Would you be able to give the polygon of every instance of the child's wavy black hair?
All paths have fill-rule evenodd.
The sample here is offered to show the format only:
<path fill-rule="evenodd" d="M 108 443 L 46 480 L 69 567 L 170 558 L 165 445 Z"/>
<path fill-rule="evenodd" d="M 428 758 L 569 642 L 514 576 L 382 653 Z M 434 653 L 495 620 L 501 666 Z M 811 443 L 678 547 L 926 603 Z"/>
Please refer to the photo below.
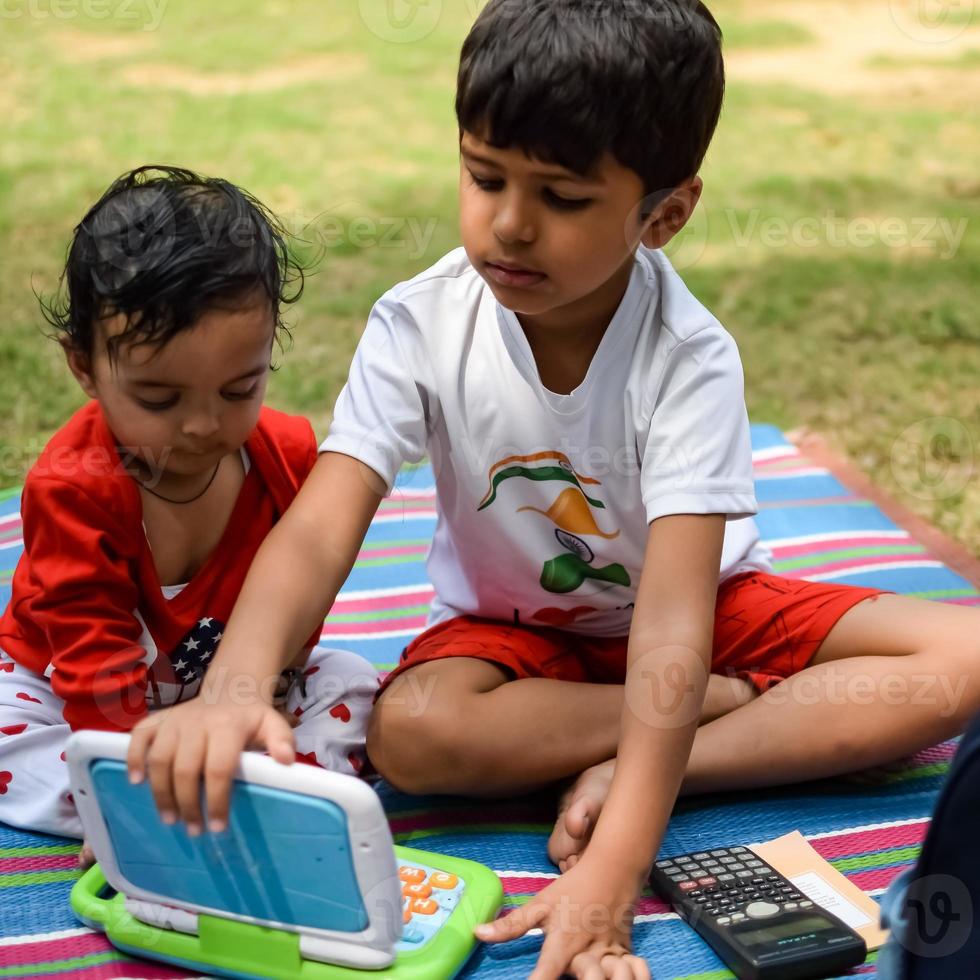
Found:
<path fill-rule="evenodd" d="M 286 229 L 264 205 L 240 188 L 222 179 L 203 177 L 185 169 L 166 166 L 143 166 L 118 177 L 75 228 L 57 298 L 40 300 L 43 313 L 63 345 L 90 356 L 96 323 L 102 318 L 123 314 L 127 326 L 107 343 L 111 360 L 122 344 L 141 343 L 162 346 L 175 335 L 193 327 L 203 314 L 216 307 L 238 308 L 257 295 L 268 300 L 275 320 L 275 338 L 282 350 L 281 334 L 290 335 L 281 318 L 281 306 L 295 302 L 303 292 L 304 268 L 290 253 Z"/>
<path fill-rule="evenodd" d="M 500 148 L 518 148 L 535 157 L 587 176 L 606 150 L 643 179 L 648 196 L 668 192 L 698 172 L 719 119 L 725 86 L 720 27 L 700 0 L 490 0 L 479 16 L 463 46 L 458 77 L 456 110 L 460 131 L 470 131 Z"/>

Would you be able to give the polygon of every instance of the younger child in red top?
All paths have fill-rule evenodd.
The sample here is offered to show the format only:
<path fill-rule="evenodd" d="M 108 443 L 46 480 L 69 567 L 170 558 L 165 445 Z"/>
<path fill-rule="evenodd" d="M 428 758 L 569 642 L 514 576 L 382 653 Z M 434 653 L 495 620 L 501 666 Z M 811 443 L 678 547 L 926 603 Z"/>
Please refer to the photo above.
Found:
<path fill-rule="evenodd" d="M 275 219 L 252 197 L 223 180 L 203 179 L 184 170 L 142 168 L 119 178 L 79 224 L 67 259 L 65 307 L 46 307 L 73 373 L 90 400 L 51 440 L 28 475 L 22 498 L 24 553 L 14 574 L 12 599 L 0 622 L 0 817 L 14 826 L 81 837 L 62 754 L 69 731 L 81 728 L 128 731 L 150 710 L 196 696 L 262 539 L 291 502 L 317 458 L 317 442 L 309 422 L 262 407 L 273 345 L 283 327 L 279 307 L 298 298 L 302 280 Z M 279 683 L 280 736 L 296 725 L 297 750 L 306 760 L 346 772 L 360 771 L 367 718 L 378 681 L 371 665 L 351 653 L 316 648 L 319 630 L 308 639 Z M 285 748 L 272 754 L 292 761 Z"/>

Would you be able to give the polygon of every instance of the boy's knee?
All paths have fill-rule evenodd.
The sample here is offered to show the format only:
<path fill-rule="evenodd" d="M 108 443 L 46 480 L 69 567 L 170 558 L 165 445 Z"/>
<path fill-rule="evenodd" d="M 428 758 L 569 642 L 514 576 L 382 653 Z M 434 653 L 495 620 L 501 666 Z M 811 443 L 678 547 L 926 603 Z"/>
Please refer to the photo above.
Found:
<path fill-rule="evenodd" d="M 459 745 L 458 728 L 460 713 L 440 704 L 430 704 L 421 710 L 404 694 L 403 685 L 394 685 L 381 696 L 369 720 L 367 738 L 367 754 L 374 768 L 397 789 L 412 794 L 453 792 L 451 773 L 459 767 L 456 756 Z"/>
<path fill-rule="evenodd" d="M 960 734 L 980 710 L 980 644 L 975 637 L 964 637 L 953 651 L 945 651 L 946 655 L 933 657 L 936 669 L 932 678 L 933 698 L 939 709 L 940 716 L 952 722 L 952 734 Z"/>

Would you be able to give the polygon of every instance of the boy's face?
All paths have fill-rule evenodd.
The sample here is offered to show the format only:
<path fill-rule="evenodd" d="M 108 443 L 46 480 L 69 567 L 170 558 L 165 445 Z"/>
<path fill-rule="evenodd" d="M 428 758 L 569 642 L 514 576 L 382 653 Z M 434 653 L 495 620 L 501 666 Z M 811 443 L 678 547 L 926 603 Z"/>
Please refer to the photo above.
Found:
<path fill-rule="evenodd" d="M 619 303 L 634 253 L 641 241 L 660 248 L 670 236 L 659 235 L 653 218 L 641 224 L 638 208 L 646 193 L 640 175 L 620 164 L 610 153 L 604 155 L 594 173 L 586 177 L 559 166 L 530 158 L 520 149 L 499 149 L 467 130 L 461 138 L 460 206 L 462 242 L 471 261 L 502 305 L 529 318 L 542 317 L 553 311 L 573 312 L 577 306 L 591 307 L 612 286 L 611 301 Z M 680 228 L 674 219 L 671 235 Z"/>
<path fill-rule="evenodd" d="M 239 450 L 256 425 L 266 390 L 274 332 L 273 314 L 267 303 L 261 302 L 238 310 L 214 309 L 206 312 L 192 329 L 177 334 L 160 348 L 141 343 L 120 345 L 115 360 L 111 363 L 105 341 L 123 332 L 125 324 L 121 316 L 105 319 L 96 324 L 92 358 L 69 351 L 69 365 L 87 395 L 99 400 L 108 425 L 120 445 L 136 453 L 151 471 L 180 479 L 210 473 L 224 455 Z"/>

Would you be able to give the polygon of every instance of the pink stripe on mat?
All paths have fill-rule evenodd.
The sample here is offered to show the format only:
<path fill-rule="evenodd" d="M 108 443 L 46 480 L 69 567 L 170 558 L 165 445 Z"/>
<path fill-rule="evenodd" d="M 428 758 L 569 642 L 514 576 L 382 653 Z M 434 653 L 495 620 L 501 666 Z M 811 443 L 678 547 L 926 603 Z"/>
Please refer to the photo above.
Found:
<path fill-rule="evenodd" d="M 818 498 L 797 499 L 758 502 L 760 510 L 765 509 L 773 509 L 822 506 L 836 504 L 859 503 L 863 502 L 861 498 L 853 494 L 845 494 Z"/>
<path fill-rule="evenodd" d="M 647 896 L 641 898 L 637 904 L 636 914 L 641 915 L 651 915 L 668 913 L 673 911 L 671 907 L 658 898 Z"/>
<path fill-rule="evenodd" d="M 430 586 L 413 590 L 409 592 L 358 599 L 344 599 L 342 592 L 331 609 L 331 614 L 363 612 L 370 612 L 405 606 L 413 606 L 430 602 L 434 594 L 434 590 Z"/>
<path fill-rule="evenodd" d="M 19 966 L 30 966 L 38 970 L 49 964 L 56 969 L 62 961 L 109 952 L 115 952 L 120 958 L 113 962 L 105 962 L 86 967 L 76 967 L 69 972 L 59 968 L 49 974 L 36 973 L 35 976 L 48 975 L 59 978 L 83 977 L 87 980 L 113 980 L 125 977 L 138 977 L 142 980 L 178 980 L 192 975 L 186 971 L 142 960 L 136 966 L 120 955 L 101 932 L 74 937 L 44 942 L 18 944 L 14 946 L 0 947 L 0 966 L 9 968 Z"/>
<path fill-rule="evenodd" d="M 92 933 L 52 940 L 17 944 L 9 946 L 0 946 L 0 966 L 7 967 L 25 964 L 34 964 L 86 956 L 104 952 L 113 948 L 103 933 Z"/>
<path fill-rule="evenodd" d="M 949 761 L 954 757 L 959 747 L 959 742 L 951 740 L 946 742 L 920 750 L 913 757 L 914 763 L 920 765 L 933 764 L 940 761 Z"/>
<path fill-rule="evenodd" d="M 754 460 L 754 466 L 757 468 L 763 468 L 769 466 L 776 465 L 790 459 L 803 459 L 798 449 L 791 447 L 785 453 Z"/>
<path fill-rule="evenodd" d="M 822 475 L 827 472 L 807 462 L 802 462 L 797 466 L 782 466 L 775 468 L 775 472 L 767 472 L 765 467 L 758 464 L 754 465 L 758 478 L 763 480 L 785 478 L 801 475 L 805 476 L 818 475 Z"/>
<path fill-rule="evenodd" d="M 499 875 L 506 896 L 515 896 L 536 894 L 553 883 L 556 879 L 552 877 L 538 876 L 529 876 L 513 877 L 505 875 Z"/>
<path fill-rule="evenodd" d="M 412 556 L 424 554 L 428 551 L 428 545 L 413 545 L 400 547 L 377 549 L 366 548 L 358 553 L 358 561 L 374 559 L 403 556 Z"/>
<path fill-rule="evenodd" d="M 896 877 L 910 866 L 912 862 L 906 862 L 886 868 L 863 871 L 846 875 L 849 881 L 866 892 L 887 887 Z"/>
<path fill-rule="evenodd" d="M 66 870 L 78 869 L 78 858 L 76 853 L 66 855 L 55 855 L 0 858 L 0 875 L 9 873 Z"/>
<path fill-rule="evenodd" d="M 782 546 L 772 546 L 773 555 L 778 559 L 816 555 L 828 551 L 833 551 L 853 547 L 864 547 L 896 545 L 915 545 L 916 543 L 910 536 L 898 537 L 850 537 L 842 536 L 834 539 L 807 542 L 801 544 Z"/>
<path fill-rule="evenodd" d="M 338 623 L 328 622 L 322 631 L 321 636 L 325 634 L 332 636 L 369 636 L 376 633 L 382 633 L 391 631 L 412 630 L 420 631 L 425 627 L 427 619 L 424 614 L 410 617 L 351 623 Z"/>
<path fill-rule="evenodd" d="M 873 565 L 890 564 L 896 562 L 934 560 L 920 552 L 906 554 L 868 555 L 822 564 L 808 565 L 803 568 L 787 569 L 780 573 L 787 577 L 793 577 L 832 573 L 849 569 Z"/>
<path fill-rule="evenodd" d="M 396 523 L 400 520 L 404 522 L 411 521 L 436 520 L 438 515 L 434 508 L 422 508 L 417 505 L 409 507 L 398 508 L 397 510 L 379 511 L 374 521 L 378 525 L 383 525 L 389 523 Z"/>
<path fill-rule="evenodd" d="M 190 977 L 201 977 L 200 973 L 191 973 L 173 968 L 152 965 L 141 959 L 134 966 L 131 961 L 121 959 L 83 969 L 76 969 L 69 972 L 60 971 L 49 975 L 52 980 L 61 980 L 68 977 L 86 980 L 138 980 L 185 980 Z"/>
<path fill-rule="evenodd" d="M 143 980 L 178 980 L 192 975 L 173 966 L 160 965 L 141 959 L 137 965 L 122 957 L 101 932 L 94 932 L 86 935 L 35 943 L 21 943 L 15 946 L 0 946 L 0 967 L 31 966 L 35 971 L 31 976 L 74 977 L 84 977 L 88 980 L 114 980 L 118 977 L 139 977 Z M 89 967 L 77 967 L 69 972 L 63 969 L 64 961 L 111 952 L 120 957 L 113 962 L 93 964 Z M 49 963 L 51 967 L 51 972 L 41 972 Z"/>
<path fill-rule="evenodd" d="M 810 841 L 811 846 L 825 859 L 830 860 L 861 854 L 880 852 L 886 849 L 911 846 L 921 844 L 924 838 L 929 825 L 928 818 L 912 824 L 884 829 L 877 829 Z"/>

